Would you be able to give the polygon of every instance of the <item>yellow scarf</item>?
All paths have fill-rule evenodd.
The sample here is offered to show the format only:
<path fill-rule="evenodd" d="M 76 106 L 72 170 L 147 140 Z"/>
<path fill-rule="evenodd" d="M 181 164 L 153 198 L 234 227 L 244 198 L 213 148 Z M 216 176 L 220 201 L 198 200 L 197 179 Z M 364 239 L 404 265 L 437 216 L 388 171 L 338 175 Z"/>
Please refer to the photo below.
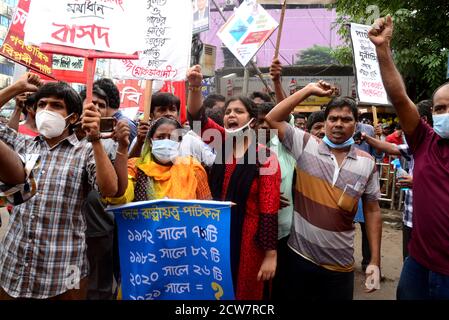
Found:
<path fill-rule="evenodd" d="M 167 197 L 171 199 L 195 199 L 198 184 L 195 172 L 197 170 L 205 171 L 204 169 L 198 161 L 191 157 L 178 157 L 173 165 L 169 166 L 161 165 L 153 161 L 145 161 L 139 164 L 136 163 L 136 167 L 143 171 L 148 176 L 152 178 L 154 182 L 155 192 L 155 198 L 158 199 Z"/>

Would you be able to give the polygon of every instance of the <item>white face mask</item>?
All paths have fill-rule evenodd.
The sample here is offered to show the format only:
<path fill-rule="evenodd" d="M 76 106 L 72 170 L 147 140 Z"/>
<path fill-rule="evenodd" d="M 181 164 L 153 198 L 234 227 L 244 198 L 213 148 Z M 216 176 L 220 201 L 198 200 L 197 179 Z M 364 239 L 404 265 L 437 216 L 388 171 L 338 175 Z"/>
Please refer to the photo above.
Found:
<path fill-rule="evenodd" d="M 61 135 L 67 127 L 66 123 L 66 119 L 70 117 L 73 113 L 65 118 L 58 113 L 46 110 L 44 110 L 37 113 L 35 118 L 38 131 L 40 134 L 49 139 L 57 137 Z"/>
<path fill-rule="evenodd" d="M 237 129 L 231 130 L 232 129 L 227 129 L 225 128 L 226 135 L 233 137 L 239 137 L 243 136 L 246 130 L 250 125 L 253 122 L 254 118 L 252 118 L 248 123 L 241 127 Z"/>
<path fill-rule="evenodd" d="M 436 133 L 442 138 L 445 139 L 449 139 L 449 114 L 445 114 L 433 115 L 433 128 Z"/>
<path fill-rule="evenodd" d="M 179 151 L 180 143 L 169 139 L 164 139 L 160 140 L 152 140 L 152 154 L 160 163 L 165 164 L 174 161 L 178 155 Z"/>

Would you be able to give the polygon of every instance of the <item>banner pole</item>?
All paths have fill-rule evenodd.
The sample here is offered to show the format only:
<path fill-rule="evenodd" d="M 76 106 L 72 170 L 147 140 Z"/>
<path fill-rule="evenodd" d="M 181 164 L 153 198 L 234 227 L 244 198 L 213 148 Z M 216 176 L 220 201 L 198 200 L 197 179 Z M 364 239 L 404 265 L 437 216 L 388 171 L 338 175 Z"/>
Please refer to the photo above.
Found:
<path fill-rule="evenodd" d="M 284 21 L 286 8 L 287 6 L 287 0 L 284 0 L 284 2 L 282 6 L 282 8 L 279 25 L 277 39 L 275 50 L 274 59 L 278 58 L 279 54 L 280 44 L 283 28 Z"/>
<path fill-rule="evenodd" d="M 149 120 L 150 115 L 151 111 L 151 100 L 152 94 L 153 80 L 146 80 L 145 90 L 144 95 L 144 112 L 143 121 L 148 122 Z"/>
<path fill-rule="evenodd" d="M 87 72 L 86 91 L 86 100 L 88 103 L 92 102 L 93 94 L 93 87 L 94 77 L 95 69 L 94 71 L 95 62 L 95 58 L 88 57 L 87 60 Z"/>

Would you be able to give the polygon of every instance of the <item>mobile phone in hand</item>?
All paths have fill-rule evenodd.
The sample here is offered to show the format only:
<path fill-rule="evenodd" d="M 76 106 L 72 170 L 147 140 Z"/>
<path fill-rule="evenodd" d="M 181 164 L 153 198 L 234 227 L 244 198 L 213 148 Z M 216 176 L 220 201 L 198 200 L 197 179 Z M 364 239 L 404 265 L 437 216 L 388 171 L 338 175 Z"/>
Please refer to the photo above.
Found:
<path fill-rule="evenodd" d="M 115 118 L 111 117 L 102 117 L 100 120 L 100 132 L 113 132 L 115 129 L 116 122 L 117 122 Z"/>
<path fill-rule="evenodd" d="M 361 131 L 357 131 L 353 136 L 353 138 L 356 142 L 359 141 L 361 142 L 362 137 L 362 133 Z"/>

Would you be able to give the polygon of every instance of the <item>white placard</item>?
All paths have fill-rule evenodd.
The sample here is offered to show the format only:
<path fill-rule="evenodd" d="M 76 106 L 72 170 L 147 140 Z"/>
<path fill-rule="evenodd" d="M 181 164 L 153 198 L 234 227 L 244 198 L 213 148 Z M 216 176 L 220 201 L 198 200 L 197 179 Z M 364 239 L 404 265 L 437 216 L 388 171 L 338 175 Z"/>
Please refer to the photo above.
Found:
<path fill-rule="evenodd" d="M 85 0 L 33 0 L 30 5 L 30 9 L 25 27 L 25 42 L 36 45 L 47 43 L 72 47 L 118 53 L 132 54 L 144 48 L 144 29 L 146 0 L 97 0 L 93 1 Z"/>
<path fill-rule="evenodd" d="M 145 49 L 139 53 L 139 60 L 117 60 L 112 63 L 112 71 L 113 77 L 120 79 L 165 80 L 180 81 L 185 79 L 187 70 L 190 64 L 193 19 L 192 0 L 151 0 L 145 11 L 146 16 L 145 35 Z"/>
<path fill-rule="evenodd" d="M 381 76 L 375 47 L 368 37 L 368 33 L 371 27 L 370 26 L 351 23 L 351 36 L 356 74 L 356 81 L 357 95 L 360 102 L 368 104 L 378 104 L 387 105 L 391 104 L 388 99 Z"/>
<path fill-rule="evenodd" d="M 271 35 L 278 26 L 278 22 L 274 20 L 262 6 L 258 4 L 256 0 L 244 0 L 240 6 L 228 20 L 220 29 L 217 34 L 218 36 L 226 46 L 230 50 L 243 66 L 247 64 Z"/>

